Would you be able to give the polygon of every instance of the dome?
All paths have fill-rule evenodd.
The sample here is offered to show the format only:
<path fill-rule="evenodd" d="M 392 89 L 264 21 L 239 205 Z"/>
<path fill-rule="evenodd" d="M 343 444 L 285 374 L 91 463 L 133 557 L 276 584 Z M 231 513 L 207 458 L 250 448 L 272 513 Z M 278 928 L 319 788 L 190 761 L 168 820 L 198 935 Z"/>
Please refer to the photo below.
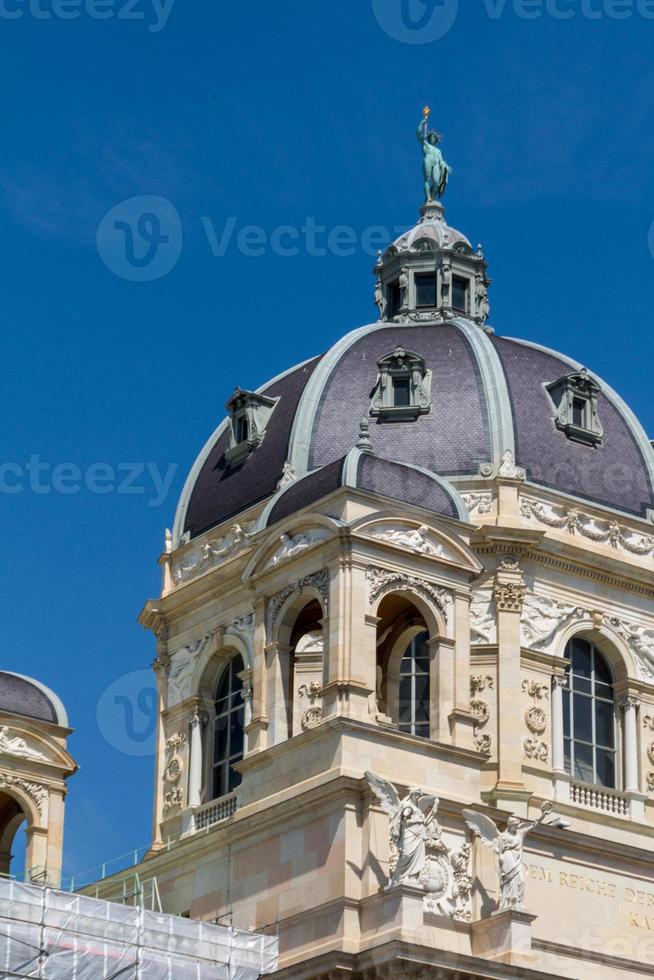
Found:
<path fill-rule="evenodd" d="M 0 671 L 0 711 L 5 713 L 19 715 L 41 721 L 49 722 L 62 727 L 68 727 L 68 718 L 64 707 L 57 695 L 38 681 L 15 673 Z"/>
<path fill-rule="evenodd" d="M 454 316 L 444 321 L 427 323 L 378 322 L 350 332 L 324 355 L 295 367 L 262 387 L 256 396 L 272 407 L 256 444 L 246 457 L 230 464 L 226 458 L 232 429 L 227 418 L 207 443 L 190 473 L 178 507 L 175 528 L 175 547 L 185 536 L 190 539 L 268 499 L 268 518 L 281 519 L 291 498 L 295 509 L 334 489 L 343 478 L 343 462 L 357 442 L 361 418 L 372 416 L 371 401 L 380 377 L 380 363 L 399 349 L 422 362 L 429 382 L 429 406 L 412 420 L 371 419 L 371 442 L 378 465 L 367 463 L 359 478 L 377 488 L 405 486 L 392 492 L 406 494 L 407 481 L 387 479 L 382 468 L 393 464 L 455 484 L 491 473 L 508 451 L 531 483 L 635 517 L 648 518 L 654 505 L 654 452 L 639 422 L 617 394 L 599 378 L 585 374 L 581 365 L 562 354 L 528 342 L 496 336 L 466 317 Z M 587 441 L 571 437 L 570 426 L 559 425 L 561 413 L 553 400 L 557 384 L 567 384 L 570 378 L 584 379 L 592 389 L 594 430 Z M 434 504 L 435 510 L 456 512 L 455 496 L 443 493 L 450 503 Z M 283 485 L 287 474 L 299 479 L 288 492 Z"/>
<path fill-rule="evenodd" d="M 432 202 L 423 206 L 421 210 L 421 218 L 417 224 L 394 241 L 387 251 L 387 255 L 431 249 L 457 249 L 467 252 L 472 252 L 471 243 L 463 233 L 451 227 L 445 220 L 443 206 L 438 202 Z"/>

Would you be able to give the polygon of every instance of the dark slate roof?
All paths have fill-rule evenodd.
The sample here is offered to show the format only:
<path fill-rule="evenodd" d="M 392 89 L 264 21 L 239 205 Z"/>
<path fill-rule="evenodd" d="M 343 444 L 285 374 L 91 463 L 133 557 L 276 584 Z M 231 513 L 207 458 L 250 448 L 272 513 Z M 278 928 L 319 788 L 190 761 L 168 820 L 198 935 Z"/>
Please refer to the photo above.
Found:
<path fill-rule="evenodd" d="M 280 520 L 340 485 L 342 461 L 358 440 L 360 419 L 369 413 L 371 395 L 377 379 L 377 361 L 393 351 L 398 344 L 423 356 L 431 373 L 431 411 L 414 422 L 371 424 L 371 438 L 377 463 L 364 462 L 361 480 L 387 496 L 388 477 L 378 476 L 389 462 L 422 468 L 440 476 L 477 475 L 481 464 L 497 462 L 515 438 L 517 460 L 532 482 L 633 515 L 644 516 L 654 503 L 650 472 L 654 457 L 646 438 L 617 398 L 602 384 L 599 406 L 604 432 L 603 446 L 593 448 L 571 441 L 553 425 L 553 408 L 543 386 L 576 370 L 573 361 L 519 341 L 490 336 L 469 321 L 459 319 L 443 324 L 402 325 L 376 324 L 347 335 L 326 355 L 295 369 L 263 390 L 265 394 L 280 399 L 271 417 L 262 446 L 240 466 L 229 468 L 224 457 L 228 434 L 219 436 L 202 462 L 193 486 L 184 493 L 176 522 L 177 533 L 189 531 L 192 537 L 238 514 L 255 503 L 273 498 L 287 459 L 301 476 L 311 474 L 274 502 L 271 519 Z M 421 482 L 412 470 L 399 491 L 400 498 L 422 504 L 423 498 L 413 490 Z M 439 502 L 428 507 L 445 513 Z M 394 470 L 392 480 L 401 482 L 398 470 Z"/>
<path fill-rule="evenodd" d="M 367 453 L 360 453 L 356 450 L 358 458 L 356 469 L 356 487 L 376 494 L 424 508 L 433 512 L 458 519 L 460 516 L 453 489 L 449 489 L 435 478 L 412 467 L 392 462 Z M 291 485 L 282 492 L 269 513 L 267 524 L 271 526 L 323 498 L 343 485 L 348 457 L 346 456 L 312 473 Z"/>
<path fill-rule="evenodd" d="M 284 464 L 287 460 L 290 435 L 299 400 L 305 387 L 321 358 L 317 357 L 262 390 L 264 395 L 280 399 L 269 420 L 264 440 L 260 448 L 240 465 L 230 467 L 223 456 L 228 445 L 228 432 L 222 434 L 207 458 L 195 483 L 186 514 L 185 529 L 194 537 L 273 494 L 281 478 Z"/>
<path fill-rule="evenodd" d="M 570 362 L 548 352 L 511 340 L 495 337 L 492 341 L 500 357 L 508 385 L 513 413 L 517 461 L 532 482 L 570 493 L 641 517 L 652 504 L 652 488 L 642 454 L 630 425 L 605 394 L 599 394 L 598 412 L 604 431 L 603 443 L 595 448 L 572 441 L 553 425 L 551 403 L 543 385 L 569 375 L 572 370 Z"/>
<path fill-rule="evenodd" d="M 0 711 L 32 718 L 38 720 L 59 724 L 60 722 L 54 700 L 50 700 L 43 689 L 28 679 L 15 674 L 0 671 Z"/>
<path fill-rule="evenodd" d="M 456 518 L 460 516 L 452 492 L 427 474 L 416 470 L 409 466 L 399 464 L 367 454 L 362 454 L 359 464 L 357 476 L 357 484 L 359 488 L 400 501 L 427 509 L 439 514 Z"/>
<path fill-rule="evenodd" d="M 377 361 L 400 345 L 421 355 L 432 372 L 432 412 L 412 424 L 401 423 L 372 425 L 371 436 L 376 454 L 384 458 L 427 468 L 438 474 L 478 473 L 480 462 L 491 461 L 489 426 L 481 381 L 475 357 L 464 335 L 453 326 L 381 326 L 377 329 L 356 341 L 342 357 L 324 389 L 314 426 L 309 463 L 309 469 L 322 467 L 356 443 L 361 418 L 368 415 L 372 391 L 377 381 Z"/>
<path fill-rule="evenodd" d="M 343 457 L 289 486 L 272 508 L 268 521 L 271 525 L 288 517 L 331 493 L 342 485 L 342 472 L 346 457 Z"/>

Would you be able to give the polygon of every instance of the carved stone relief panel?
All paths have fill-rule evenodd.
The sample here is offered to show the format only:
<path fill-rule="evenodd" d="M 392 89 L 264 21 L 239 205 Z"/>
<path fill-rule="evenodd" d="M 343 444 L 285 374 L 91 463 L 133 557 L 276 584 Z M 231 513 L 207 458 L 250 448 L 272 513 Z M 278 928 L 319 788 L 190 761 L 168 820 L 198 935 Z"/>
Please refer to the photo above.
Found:
<path fill-rule="evenodd" d="M 184 701 L 191 693 L 192 681 L 196 666 L 200 658 L 215 637 L 218 631 L 214 629 L 198 640 L 184 646 L 171 655 L 168 672 L 168 692 L 167 707 L 172 707 Z"/>
<path fill-rule="evenodd" d="M 329 572 L 325 569 L 319 572 L 311 574 L 289 585 L 271 598 L 268 604 L 268 619 L 270 627 L 274 626 L 285 603 L 293 594 L 309 588 L 316 590 L 319 594 L 322 600 L 325 611 L 329 609 Z"/>
<path fill-rule="evenodd" d="M 495 607 L 493 600 L 493 592 L 491 588 L 477 590 L 473 595 L 470 610 L 471 634 L 471 645 L 482 645 L 486 644 L 493 645 L 497 643 L 497 621 Z"/>
<path fill-rule="evenodd" d="M 493 494 L 489 492 L 479 492 L 477 493 L 464 493 L 461 495 L 471 517 L 476 514 L 481 515 L 487 515 L 493 513 L 494 501 Z"/>
<path fill-rule="evenodd" d="M 315 630 L 302 637 L 295 646 L 293 674 L 295 688 L 293 710 L 293 735 L 297 735 L 311 730 L 319 726 L 323 719 L 322 696 L 323 670 L 323 636 L 321 630 Z"/>
<path fill-rule="evenodd" d="M 329 538 L 329 532 L 324 528 L 313 528 L 293 535 L 285 533 L 280 536 L 280 544 L 278 548 L 269 560 L 266 567 L 275 567 L 292 558 L 316 544 Z"/>
<path fill-rule="evenodd" d="M 173 579 L 176 585 L 180 585 L 217 566 L 225 560 L 237 554 L 249 545 L 250 537 L 254 530 L 256 522 L 243 525 L 235 524 L 227 534 L 220 538 L 210 539 L 202 546 L 186 552 L 173 566 Z"/>
<path fill-rule="evenodd" d="M 46 787 L 42 785 L 12 773 L 0 772 L 0 789 L 5 788 L 14 788 L 22 790 L 35 804 L 43 823 L 46 815 L 46 811 L 48 798 L 48 791 Z"/>
<path fill-rule="evenodd" d="M 525 596 L 521 620 L 522 644 L 530 649 L 545 650 L 553 644 L 559 631 L 572 620 L 584 618 L 587 614 L 585 610 L 568 603 L 562 602 L 549 597 L 530 593 Z"/>
<path fill-rule="evenodd" d="M 470 707 L 474 720 L 473 738 L 476 750 L 485 755 L 490 755 L 492 751 L 492 738 L 487 729 L 491 716 L 491 708 L 488 700 L 481 696 L 486 691 L 490 692 L 494 690 L 494 678 L 489 675 L 473 675 L 470 680 L 471 699 Z"/>
<path fill-rule="evenodd" d="M 452 612 L 453 600 L 452 593 L 448 590 L 437 586 L 421 578 L 398 572 L 393 572 L 379 568 L 370 567 L 367 572 L 367 577 L 369 585 L 369 601 L 372 606 L 383 595 L 397 590 L 412 592 L 423 597 L 438 609 L 446 623 L 449 623 Z"/>
<path fill-rule="evenodd" d="M 168 820 L 175 816 L 181 811 L 184 799 L 182 778 L 185 770 L 183 752 L 187 739 L 185 733 L 172 733 L 166 742 L 166 757 L 163 778 L 163 819 Z"/>
<path fill-rule="evenodd" d="M 418 528 L 389 523 L 378 525 L 371 530 L 370 537 L 428 557 L 450 557 L 443 546 L 433 535 L 428 527 L 424 525 Z"/>
<path fill-rule="evenodd" d="M 534 761 L 546 764 L 549 759 L 549 746 L 546 736 L 549 726 L 549 714 L 545 706 L 550 698 L 550 683 L 531 678 L 522 681 L 522 691 L 531 701 L 525 711 L 525 723 L 530 735 L 523 740 L 525 760 Z"/>
<path fill-rule="evenodd" d="M 654 793 L 654 707 L 650 707 L 650 713 L 643 712 L 643 727 L 645 730 L 644 745 L 646 757 L 646 761 L 653 769 L 646 773 L 646 785 L 648 793 Z"/>
<path fill-rule="evenodd" d="M 654 536 L 638 533 L 615 521 L 600 519 L 584 513 L 578 509 L 561 507 L 523 497 L 521 501 L 521 512 L 524 519 L 535 524 L 584 538 L 593 543 L 607 544 L 618 551 L 640 557 L 651 557 L 654 553 Z"/>

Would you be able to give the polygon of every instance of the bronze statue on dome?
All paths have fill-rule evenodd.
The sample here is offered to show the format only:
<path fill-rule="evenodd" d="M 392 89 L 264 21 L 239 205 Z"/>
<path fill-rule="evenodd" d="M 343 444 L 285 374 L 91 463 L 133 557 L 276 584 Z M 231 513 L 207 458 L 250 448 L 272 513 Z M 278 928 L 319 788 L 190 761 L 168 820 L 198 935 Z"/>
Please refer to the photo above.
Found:
<path fill-rule="evenodd" d="M 446 162 L 438 146 L 442 137 L 437 132 L 429 130 L 429 118 L 431 111 L 428 106 L 423 111 L 423 118 L 419 125 L 417 135 L 423 150 L 424 160 L 425 193 L 426 203 L 432 203 L 437 198 L 442 199 L 446 191 L 452 170 Z"/>

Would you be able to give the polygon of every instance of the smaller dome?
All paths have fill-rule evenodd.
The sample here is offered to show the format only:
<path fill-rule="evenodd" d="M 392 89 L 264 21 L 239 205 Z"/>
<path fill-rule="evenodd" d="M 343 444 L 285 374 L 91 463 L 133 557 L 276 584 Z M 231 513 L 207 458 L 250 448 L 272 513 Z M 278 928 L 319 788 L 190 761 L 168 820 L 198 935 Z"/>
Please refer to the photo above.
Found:
<path fill-rule="evenodd" d="M 464 504 L 458 493 L 450 483 L 435 474 L 417 467 L 398 463 L 378 457 L 374 453 L 355 448 L 349 454 L 289 485 L 274 497 L 262 517 L 262 526 L 270 526 L 290 516 L 343 486 L 357 488 L 422 508 L 447 517 L 467 521 L 468 515 Z"/>
<path fill-rule="evenodd" d="M 431 202 L 423 206 L 421 210 L 421 218 L 416 225 L 397 239 L 389 246 L 388 253 L 393 254 L 431 249 L 453 249 L 458 248 L 466 252 L 472 252 L 472 245 L 466 236 L 461 232 L 449 226 L 445 220 L 443 206 L 437 202 Z"/>
<path fill-rule="evenodd" d="M 57 695 L 42 684 L 34 679 L 10 672 L 0 671 L 0 711 L 47 722 L 64 727 L 68 727 L 68 718 L 64 707 Z"/>

